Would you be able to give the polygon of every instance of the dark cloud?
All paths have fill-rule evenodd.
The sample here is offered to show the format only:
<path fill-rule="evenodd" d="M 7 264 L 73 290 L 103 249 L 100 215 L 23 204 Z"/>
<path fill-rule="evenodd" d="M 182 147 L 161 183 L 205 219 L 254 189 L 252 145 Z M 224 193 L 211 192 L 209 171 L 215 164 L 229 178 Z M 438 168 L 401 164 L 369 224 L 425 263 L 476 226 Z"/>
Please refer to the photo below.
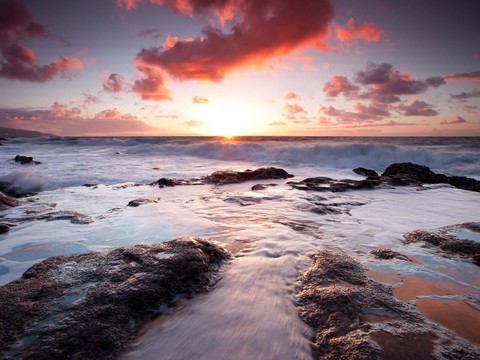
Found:
<path fill-rule="evenodd" d="M 61 57 L 47 65 L 39 65 L 36 60 L 35 53 L 29 48 L 19 43 L 19 41 L 34 37 L 43 37 L 47 35 L 46 28 L 42 25 L 34 22 L 30 11 L 23 5 L 16 1 L 10 0 L 0 4 L 0 77 L 15 80 L 35 82 L 43 83 L 53 79 L 56 75 L 65 78 L 70 78 L 75 75 L 71 70 L 78 70 L 83 68 L 83 63 L 77 58 L 71 58 Z"/>
<path fill-rule="evenodd" d="M 462 92 L 458 94 L 449 94 L 452 99 L 457 100 L 467 100 L 471 98 L 479 98 L 480 96 L 480 90 L 476 89 L 468 92 Z"/>
<path fill-rule="evenodd" d="M 402 104 L 397 106 L 396 110 L 405 116 L 434 116 L 438 115 L 438 112 L 434 110 L 432 105 L 418 99 L 414 99 L 409 105 Z"/>
<path fill-rule="evenodd" d="M 263 65 L 266 60 L 287 55 L 299 48 L 307 46 L 319 46 L 329 34 L 329 24 L 333 17 L 333 6 L 329 0 L 304 0 L 300 6 L 296 2 L 279 0 L 197 0 L 181 1 L 177 0 L 164 2 L 177 12 L 195 14 L 210 11 L 222 20 L 231 19 L 231 28 L 229 33 L 210 25 L 203 28 L 201 38 L 178 41 L 170 48 L 166 49 L 162 47 L 144 48 L 136 55 L 137 62 L 149 67 L 161 69 L 174 78 L 182 80 L 201 80 L 220 81 L 228 73 L 238 68 Z M 132 8 L 137 2 L 121 1 L 123 7 Z M 231 18 L 236 13 L 237 17 Z"/>
<path fill-rule="evenodd" d="M 137 37 L 151 37 L 155 39 L 157 39 L 161 37 L 162 35 L 159 31 L 155 29 L 149 28 L 150 29 L 145 29 L 134 35 Z"/>
<path fill-rule="evenodd" d="M 354 78 L 355 82 L 364 85 L 369 85 L 376 84 L 374 85 L 383 84 L 389 82 L 391 74 L 394 70 L 393 64 L 387 63 L 377 64 L 370 62 L 367 65 L 366 70 L 362 70 L 355 73 L 355 77 Z"/>
<path fill-rule="evenodd" d="M 113 73 L 104 78 L 103 80 L 102 87 L 103 85 L 103 90 L 108 93 L 117 93 L 121 92 L 124 88 L 125 81 L 123 77 L 121 75 L 114 73 Z"/>

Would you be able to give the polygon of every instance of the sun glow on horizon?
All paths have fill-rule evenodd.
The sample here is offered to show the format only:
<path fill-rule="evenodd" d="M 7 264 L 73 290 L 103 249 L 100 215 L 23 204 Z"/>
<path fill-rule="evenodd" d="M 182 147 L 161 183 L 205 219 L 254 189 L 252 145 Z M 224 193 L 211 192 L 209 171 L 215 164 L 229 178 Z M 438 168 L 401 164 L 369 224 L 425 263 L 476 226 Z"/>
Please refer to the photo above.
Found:
<path fill-rule="evenodd" d="M 196 107 L 194 117 L 202 122 L 198 129 L 202 134 L 214 136 L 221 136 L 228 139 L 238 136 L 251 135 L 261 132 L 259 113 L 250 106 L 238 99 L 232 99 L 228 98 L 199 106 Z"/>

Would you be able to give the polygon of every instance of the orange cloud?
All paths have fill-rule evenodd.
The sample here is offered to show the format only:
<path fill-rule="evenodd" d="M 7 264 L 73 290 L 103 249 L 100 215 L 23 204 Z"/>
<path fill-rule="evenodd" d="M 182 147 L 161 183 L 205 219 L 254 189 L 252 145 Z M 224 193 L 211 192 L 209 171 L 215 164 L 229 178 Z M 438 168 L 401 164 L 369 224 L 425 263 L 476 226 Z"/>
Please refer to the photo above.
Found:
<path fill-rule="evenodd" d="M 289 100 L 298 100 L 302 98 L 297 94 L 293 92 L 288 92 L 284 97 L 284 99 Z"/>
<path fill-rule="evenodd" d="M 202 30 L 203 36 L 192 41 L 178 41 L 168 49 L 162 47 L 144 48 L 137 55 L 137 60 L 146 66 L 162 69 L 174 78 L 181 80 L 199 80 L 220 81 L 229 73 L 238 68 L 260 66 L 270 59 L 285 56 L 302 47 L 315 47 L 327 37 L 329 24 L 333 17 L 333 6 L 329 0 L 305 0 L 300 4 L 292 1 L 274 0 L 257 1 L 253 0 L 176 0 L 166 4 L 176 11 L 184 13 L 190 11 L 193 15 L 211 10 L 216 14 L 223 14 L 225 21 L 238 12 L 238 18 L 231 18 L 232 24 L 230 32 L 225 32 L 212 26 L 207 26 Z"/>
<path fill-rule="evenodd" d="M 473 72 L 465 73 L 461 73 L 449 75 L 444 76 L 444 79 L 454 81 L 480 81 L 480 71 L 475 71 Z"/>
<path fill-rule="evenodd" d="M 347 23 L 347 27 L 343 28 L 338 25 L 335 29 L 336 34 L 338 39 L 343 42 L 347 42 L 358 39 L 367 42 L 374 42 L 379 41 L 382 35 L 382 30 L 377 26 L 373 24 L 369 23 L 358 23 L 355 19 L 351 18 Z"/>

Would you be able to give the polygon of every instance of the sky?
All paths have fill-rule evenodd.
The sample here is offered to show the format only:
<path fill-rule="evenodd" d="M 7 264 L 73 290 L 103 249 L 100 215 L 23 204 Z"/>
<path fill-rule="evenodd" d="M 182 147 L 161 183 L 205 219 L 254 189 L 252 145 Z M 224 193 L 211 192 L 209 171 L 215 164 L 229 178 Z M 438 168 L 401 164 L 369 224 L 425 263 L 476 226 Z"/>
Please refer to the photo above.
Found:
<path fill-rule="evenodd" d="M 171 0 L 0 0 L 0 126 L 37 131 L 63 136 L 142 136 L 209 135 L 232 136 L 248 135 L 295 136 L 480 136 L 480 1 L 471 0 Z"/>

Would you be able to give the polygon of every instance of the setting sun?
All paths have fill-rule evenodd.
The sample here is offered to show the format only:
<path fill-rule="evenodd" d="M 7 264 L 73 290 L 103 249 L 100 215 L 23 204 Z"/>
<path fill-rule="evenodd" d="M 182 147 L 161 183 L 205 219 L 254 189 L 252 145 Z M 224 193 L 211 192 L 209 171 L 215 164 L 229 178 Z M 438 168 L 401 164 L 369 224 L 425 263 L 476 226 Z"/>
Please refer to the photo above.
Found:
<path fill-rule="evenodd" d="M 197 129 L 205 135 L 220 136 L 228 138 L 235 136 L 248 135 L 259 132 L 259 114 L 245 103 L 236 99 L 223 99 L 210 103 L 201 105 L 196 108 L 195 118 L 201 120 L 201 126 Z"/>

